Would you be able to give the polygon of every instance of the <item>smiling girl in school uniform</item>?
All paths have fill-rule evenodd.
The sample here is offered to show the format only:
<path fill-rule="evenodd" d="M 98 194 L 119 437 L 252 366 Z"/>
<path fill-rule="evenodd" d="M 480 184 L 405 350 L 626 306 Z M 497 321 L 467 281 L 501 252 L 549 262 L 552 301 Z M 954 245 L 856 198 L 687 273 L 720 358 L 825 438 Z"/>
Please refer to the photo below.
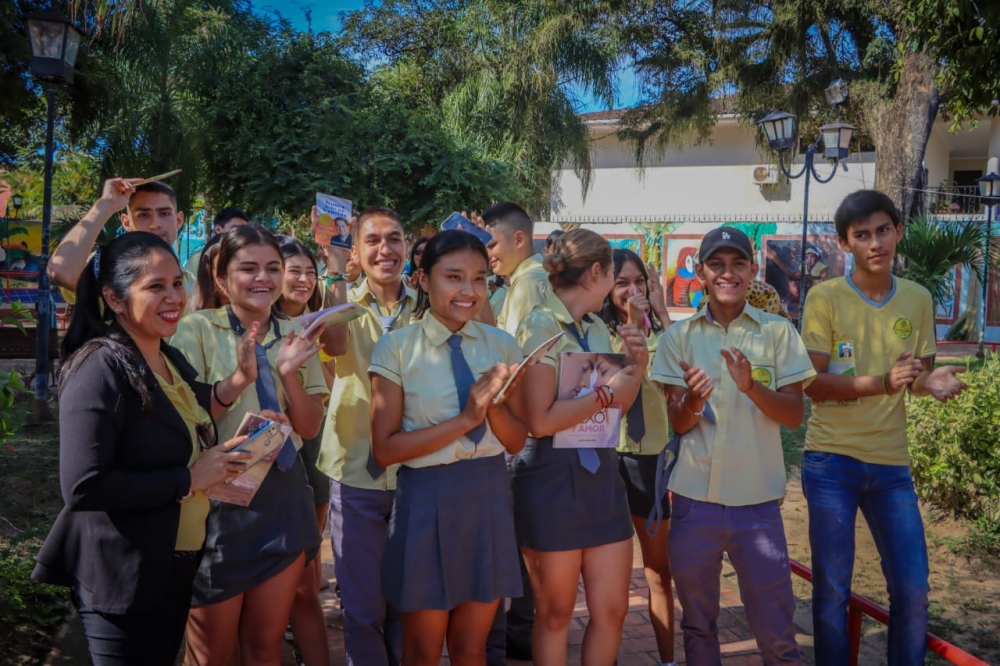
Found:
<path fill-rule="evenodd" d="M 466 232 L 454 230 L 438 234 L 425 245 L 420 266 L 421 321 L 383 336 L 375 347 L 369 372 L 372 380 L 372 451 L 376 462 L 383 466 L 402 462 L 382 565 L 383 592 L 389 604 L 403 612 L 404 664 L 439 664 L 446 639 L 452 664 L 485 664 L 485 643 L 500 598 L 520 596 L 522 591 L 513 520 L 513 500 L 503 452 L 515 453 L 522 448 L 528 431 L 503 402 L 492 402 L 522 355 L 513 336 L 473 319 L 487 298 L 487 251 L 482 242 Z"/>

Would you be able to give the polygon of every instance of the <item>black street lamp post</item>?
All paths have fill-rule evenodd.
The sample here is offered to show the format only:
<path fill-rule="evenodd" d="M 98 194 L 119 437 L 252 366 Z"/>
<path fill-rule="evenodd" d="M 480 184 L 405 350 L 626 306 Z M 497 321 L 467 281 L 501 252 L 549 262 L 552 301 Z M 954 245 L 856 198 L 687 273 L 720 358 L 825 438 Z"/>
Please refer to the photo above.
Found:
<path fill-rule="evenodd" d="M 986 207 L 986 220 L 982 251 L 983 261 L 983 270 L 981 306 L 981 316 L 978 345 L 977 358 L 983 359 L 985 355 L 985 342 L 987 323 L 987 301 L 989 293 L 990 265 L 990 250 L 993 215 L 993 209 L 995 205 L 1000 204 L 1000 175 L 994 172 L 977 179 L 981 198 Z"/>
<path fill-rule="evenodd" d="M 820 136 L 807 148 L 803 167 L 794 176 L 784 162 L 784 153 L 795 148 L 794 127 L 796 116 L 776 110 L 757 122 L 765 131 L 771 149 L 778 152 L 780 169 L 790 180 L 805 176 L 804 191 L 802 236 L 800 259 L 800 272 L 798 318 L 798 327 L 801 331 L 807 284 L 806 255 L 808 240 L 808 214 L 810 185 L 812 178 L 822 184 L 830 182 L 836 174 L 840 161 L 848 157 L 850 142 L 856 127 L 842 122 L 832 122 L 820 128 Z M 830 113 L 847 99 L 848 92 L 843 81 L 838 79 L 826 91 L 827 100 L 831 105 Z M 824 179 L 815 171 L 815 158 L 818 153 L 818 146 L 821 139 L 824 145 L 823 156 L 834 163 L 833 171 Z M 795 158 L 790 157 L 789 165 Z"/>
<path fill-rule="evenodd" d="M 47 269 L 52 211 L 52 178 L 54 154 L 55 86 L 64 83 L 72 83 L 75 64 L 82 36 L 67 18 L 56 10 L 24 15 L 28 28 L 32 74 L 43 82 L 47 101 L 47 123 L 45 149 L 42 241 L 38 289 L 35 394 L 32 410 L 32 420 L 37 423 L 51 420 L 51 414 L 47 406 L 49 363 L 48 355 L 52 314 L 52 302 Z"/>
<path fill-rule="evenodd" d="M 4 235 L 5 249 L 3 248 L 6 254 L 5 261 L 9 267 L 10 260 L 9 256 L 10 246 L 10 222 L 11 218 L 16 219 L 23 204 L 23 197 L 16 193 L 11 195 L 6 205 L 4 217 L 5 226 Z M 13 207 L 13 213 L 10 212 Z"/>

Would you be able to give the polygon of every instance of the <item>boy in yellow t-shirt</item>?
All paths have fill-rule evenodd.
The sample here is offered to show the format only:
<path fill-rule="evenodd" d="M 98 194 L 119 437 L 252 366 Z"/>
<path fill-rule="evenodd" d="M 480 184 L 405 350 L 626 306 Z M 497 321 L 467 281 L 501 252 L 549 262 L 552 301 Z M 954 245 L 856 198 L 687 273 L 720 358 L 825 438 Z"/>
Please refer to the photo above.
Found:
<path fill-rule="evenodd" d="M 965 369 L 957 365 L 934 369 L 935 344 L 934 307 L 930 293 L 920 285 L 890 274 L 896 246 L 904 231 L 900 216 L 889 196 L 874 190 L 858 190 L 844 199 L 834 216 L 841 249 L 853 255 L 854 267 L 852 274 L 815 285 L 805 303 L 802 336 L 818 375 L 805 391 L 813 400 L 802 467 L 802 484 L 808 506 L 813 573 L 813 611 L 816 664 L 838 665 L 850 662 L 847 617 L 854 558 L 855 520 L 859 507 L 868 523 L 882 559 L 890 600 L 888 663 L 923 664 L 926 645 L 928 577 L 928 562 L 922 522 L 909 468 L 903 390 L 917 396 L 931 395 L 943 402 L 957 396 L 966 386 L 955 376 Z"/>

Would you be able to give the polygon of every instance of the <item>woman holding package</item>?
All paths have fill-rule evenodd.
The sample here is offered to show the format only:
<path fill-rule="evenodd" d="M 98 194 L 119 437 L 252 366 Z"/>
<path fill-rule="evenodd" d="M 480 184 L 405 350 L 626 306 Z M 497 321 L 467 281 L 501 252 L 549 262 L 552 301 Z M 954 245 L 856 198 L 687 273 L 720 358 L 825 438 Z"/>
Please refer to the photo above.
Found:
<path fill-rule="evenodd" d="M 649 354 L 638 328 L 625 324 L 618 328 L 629 365 L 599 382 L 593 391 L 579 391 L 575 397 L 558 398 L 557 387 L 563 352 L 592 353 L 593 371 L 601 378 L 601 355 L 614 352 L 609 331 L 597 315 L 614 283 L 612 252 L 607 241 L 592 231 L 577 228 L 559 237 L 543 261 L 553 292 L 524 318 L 518 328 L 517 339 L 526 355 L 557 334 L 563 333 L 542 361 L 526 370 L 518 413 L 531 435 L 512 465 L 515 523 L 535 599 L 536 613 L 532 639 L 533 663 L 543 666 L 567 663 L 568 632 L 576 602 L 578 582 L 582 573 L 590 617 L 582 645 L 584 663 L 613 665 L 621 639 L 631 573 L 633 528 L 615 448 L 555 448 L 553 436 L 580 424 L 615 404 L 627 411 L 638 394 Z"/>
<path fill-rule="evenodd" d="M 192 584 L 205 538 L 208 503 L 203 491 L 239 473 L 246 454 L 229 451 L 245 439 L 241 437 L 214 448 L 215 426 L 209 414 L 213 407 L 212 386 L 196 381 L 194 371 L 179 352 L 163 341 L 173 335 L 186 302 L 181 268 L 170 246 L 155 234 L 132 231 L 95 253 L 78 280 L 77 304 L 63 343 L 64 363 L 60 378 L 60 479 L 65 505 L 42 547 L 32 578 L 69 587 L 87 636 L 92 662 L 98 666 L 175 663 L 191 601 Z"/>

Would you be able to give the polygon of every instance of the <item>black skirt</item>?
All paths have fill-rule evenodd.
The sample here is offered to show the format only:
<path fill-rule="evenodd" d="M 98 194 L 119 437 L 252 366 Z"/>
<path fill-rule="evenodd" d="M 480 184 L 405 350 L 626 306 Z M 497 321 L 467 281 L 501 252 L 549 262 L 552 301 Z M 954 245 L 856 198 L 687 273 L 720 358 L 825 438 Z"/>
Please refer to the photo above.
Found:
<path fill-rule="evenodd" d="M 634 532 L 627 501 L 625 486 L 619 473 L 617 452 L 612 449 L 595 449 L 601 464 L 594 474 L 581 467 L 577 449 L 553 449 L 551 436 L 540 439 L 529 438 L 521 452 L 515 456 L 512 467 L 516 530 L 519 545 L 537 551 L 565 551 L 589 548 L 630 539 Z"/>
<path fill-rule="evenodd" d="M 307 483 L 305 470 L 301 457 L 297 455 L 291 468 L 283 472 L 274 464 L 248 507 L 211 500 L 204 553 L 194 584 L 192 606 L 217 603 L 247 591 L 283 571 L 305 551 L 308 559 L 316 555 L 321 542 L 311 490 Z"/>

